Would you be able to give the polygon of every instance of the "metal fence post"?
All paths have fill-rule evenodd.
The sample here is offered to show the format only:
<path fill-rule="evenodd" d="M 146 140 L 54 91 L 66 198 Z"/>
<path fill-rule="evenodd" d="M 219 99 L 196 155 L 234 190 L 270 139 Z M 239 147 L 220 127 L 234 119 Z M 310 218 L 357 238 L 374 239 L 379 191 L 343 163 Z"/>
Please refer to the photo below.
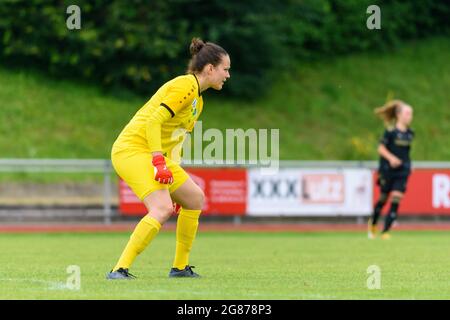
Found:
<path fill-rule="evenodd" d="M 111 189 L 111 163 L 109 160 L 105 160 L 104 165 L 104 223 L 107 224 L 111 224 L 112 217 L 111 202 L 112 202 L 111 198 L 112 194 Z"/>
<path fill-rule="evenodd" d="M 234 216 L 233 221 L 235 225 L 241 225 L 242 223 L 242 217 L 240 216 Z"/>

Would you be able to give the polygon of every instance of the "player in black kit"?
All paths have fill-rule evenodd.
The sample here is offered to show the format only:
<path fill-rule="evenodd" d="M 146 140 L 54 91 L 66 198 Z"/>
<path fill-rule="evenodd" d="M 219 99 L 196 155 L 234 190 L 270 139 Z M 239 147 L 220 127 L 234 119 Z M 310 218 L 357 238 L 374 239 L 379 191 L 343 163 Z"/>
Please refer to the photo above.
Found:
<path fill-rule="evenodd" d="M 414 137 L 414 133 L 409 127 L 413 117 L 413 108 L 401 100 L 394 100 L 388 102 L 382 107 L 375 109 L 375 113 L 385 121 L 386 129 L 378 147 L 378 152 L 380 156 L 378 175 L 379 173 L 378 183 L 381 192 L 380 197 L 374 208 L 373 214 L 369 220 L 369 230 L 368 235 L 369 239 L 375 239 L 377 232 L 377 223 L 383 207 L 387 202 L 390 194 L 391 196 L 391 206 L 389 212 L 386 217 L 383 231 L 380 237 L 385 240 L 390 239 L 389 231 L 396 218 L 400 202 L 406 190 L 407 182 L 409 176 L 411 172 L 410 150 L 412 141 Z"/>

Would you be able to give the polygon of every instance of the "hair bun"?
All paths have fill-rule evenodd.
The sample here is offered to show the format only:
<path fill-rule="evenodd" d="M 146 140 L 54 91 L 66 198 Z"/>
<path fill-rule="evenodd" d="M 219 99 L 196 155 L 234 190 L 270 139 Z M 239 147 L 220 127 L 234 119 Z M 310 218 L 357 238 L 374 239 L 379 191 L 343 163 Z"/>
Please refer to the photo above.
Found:
<path fill-rule="evenodd" d="M 199 38 L 193 38 L 190 45 L 190 52 L 192 56 L 196 55 L 205 45 L 205 43 Z"/>

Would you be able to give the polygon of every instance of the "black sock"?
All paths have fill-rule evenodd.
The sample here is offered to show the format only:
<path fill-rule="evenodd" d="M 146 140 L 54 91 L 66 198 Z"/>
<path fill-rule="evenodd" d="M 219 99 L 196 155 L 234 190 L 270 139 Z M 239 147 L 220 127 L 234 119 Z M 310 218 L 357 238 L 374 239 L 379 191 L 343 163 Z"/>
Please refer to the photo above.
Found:
<path fill-rule="evenodd" d="M 375 205 L 371 220 L 373 226 L 375 226 L 377 223 L 383 207 L 384 206 L 386 202 L 387 196 L 386 194 L 381 194 L 379 201 Z"/>
<path fill-rule="evenodd" d="M 397 216 L 398 209 L 400 200 L 400 198 L 394 197 L 392 200 L 391 207 L 388 215 L 386 216 L 384 229 L 383 232 L 385 232 L 389 231 L 391 227 L 393 222 L 396 220 Z"/>

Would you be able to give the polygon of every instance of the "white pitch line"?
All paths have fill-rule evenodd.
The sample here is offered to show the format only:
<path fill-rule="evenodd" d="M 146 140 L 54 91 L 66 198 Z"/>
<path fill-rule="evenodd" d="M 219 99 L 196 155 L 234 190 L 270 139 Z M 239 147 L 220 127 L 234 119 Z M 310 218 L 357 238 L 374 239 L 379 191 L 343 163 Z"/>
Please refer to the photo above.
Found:
<path fill-rule="evenodd" d="M 124 292 L 158 293 L 167 294 L 179 293 L 195 295 L 220 296 L 227 296 L 235 298 L 236 296 L 243 297 L 264 297 L 279 298 L 288 297 L 300 299 L 336 299 L 336 297 L 319 294 L 296 293 L 288 294 L 273 294 L 257 293 L 237 294 L 223 293 L 203 291 L 186 291 L 157 289 L 137 289 L 133 290 L 124 290 Z M 21 282 L 30 282 L 39 283 L 47 286 L 46 290 L 59 290 L 78 291 L 67 288 L 66 284 L 62 282 L 45 280 L 30 278 L 0 278 L 0 281 Z"/>
<path fill-rule="evenodd" d="M 51 281 L 38 279 L 30 278 L 0 278 L 0 281 L 21 282 L 28 282 L 39 283 L 47 286 L 47 290 L 72 290 L 68 288 L 67 287 L 65 283 L 56 281 Z"/>

